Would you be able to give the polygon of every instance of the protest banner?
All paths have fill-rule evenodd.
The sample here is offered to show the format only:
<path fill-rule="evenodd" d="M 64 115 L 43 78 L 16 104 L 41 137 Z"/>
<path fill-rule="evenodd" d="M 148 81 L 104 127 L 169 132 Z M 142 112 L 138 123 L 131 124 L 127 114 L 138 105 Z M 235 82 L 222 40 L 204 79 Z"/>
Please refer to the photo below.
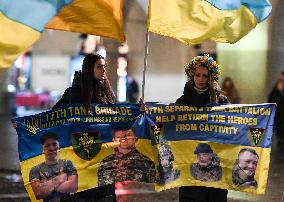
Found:
<path fill-rule="evenodd" d="M 249 192 L 260 194 L 264 193 L 266 188 L 269 166 L 275 105 L 271 104 L 247 105 L 227 105 L 200 107 L 172 104 L 168 105 L 147 103 L 146 113 L 139 111 L 139 106 L 134 104 L 92 105 L 92 114 L 88 114 L 84 107 L 79 105 L 68 105 L 56 110 L 44 112 L 33 116 L 15 118 L 11 121 L 17 124 L 17 131 L 19 138 L 19 153 L 22 176 L 27 190 L 32 201 L 49 197 L 60 197 L 67 194 L 81 191 L 95 187 L 122 181 L 134 181 L 150 183 L 155 183 L 156 191 L 182 186 L 205 186 Z M 43 183 L 50 183 L 51 189 L 43 194 L 38 188 Z M 69 192 L 63 189 L 61 184 L 69 180 Z"/>

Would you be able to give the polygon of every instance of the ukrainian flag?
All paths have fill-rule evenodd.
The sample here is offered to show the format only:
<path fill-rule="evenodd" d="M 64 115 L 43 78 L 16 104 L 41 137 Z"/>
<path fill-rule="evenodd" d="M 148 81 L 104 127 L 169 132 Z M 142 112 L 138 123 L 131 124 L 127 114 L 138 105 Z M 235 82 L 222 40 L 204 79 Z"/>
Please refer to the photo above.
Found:
<path fill-rule="evenodd" d="M 46 26 L 46 28 L 67 31 L 72 32 L 76 32 L 95 35 L 107 37 L 115 39 L 121 42 L 125 41 L 124 33 L 122 27 L 123 27 L 122 18 L 123 20 L 122 11 L 122 0 L 74 0 L 73 2 L 62 9 Z"/>
<path fill-rule="evenodd" d="M 116 39 L 120 41 L 124 41 L 124 35 L 122 29 L 122 0 L 118 0 L 114 1 L 110 0 L 0 0 L 0 25 L 1 29 L 0 36 L 0 68 L 8 68 L 13 62 L 16 59 L 39 39 L 41 33 L 44 29 L 46 24 L 52 19 L 52 21 L 46 26 L 49 28 L 84 33 L 104 36 Z"/>
<path fill-rule="evenodd" d="M 165 36 L 172 37 L 186 44 L 197 44 L 207 40 L 211 40 L 219 42 L 235 43 L 244 36 L 260 22 L 266 19 L 269 15 L 271 13 L 272 7 L 268 0 L 150 0 L 149 6 L 148 23 L 148 30 L 155 33 Z"/>
<path fill-rule="evenodd" d="M 50 0 L 43 1 L 33 0 L 0 0 L 0 25 L 1 29 L 0 36 L 0 67 L 9 67 L 16 58 L 22 53 L 32 46 L 39 38 L 41 33 L 44 29 L 44 25 L 64 6 L 73 1 L 71 0 L 60 1 Z"/>

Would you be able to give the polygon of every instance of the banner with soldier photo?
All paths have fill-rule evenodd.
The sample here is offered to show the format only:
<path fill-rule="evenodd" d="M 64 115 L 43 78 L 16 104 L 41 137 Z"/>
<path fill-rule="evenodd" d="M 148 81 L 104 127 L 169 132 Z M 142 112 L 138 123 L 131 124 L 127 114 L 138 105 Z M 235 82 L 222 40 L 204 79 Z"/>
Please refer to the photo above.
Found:
<path fill-rule="evenodd" d="M 201 107 L 199 108 L 190 106 L 176 105 L 170 105 L 148 104 L 147 111 L 147 121 L 150 126 L 152 144 L 157 146 L 158 154 L 157 179 L 156 188 L 158 191 L 179 186 L 204 186 L 228 189 L 263 194 L 266 189 L 269 166 L 275 105 L 271 104 L 249 105 L 228 105 Z"/>
<path fill-rule="evenodd" d="M 14 118 L 12 122 L 16 124 L 19 142 L 19 155 L 22 174 L 26 188 L 32 201 L 39 199 L 48 200 L 96 187 L 123 181 L 134 181 L 150 183 L 155 183 L 157 191 L 180 186 L 208 186 L 250 192 L 260 194 L 264 193 L 266 188 L 270 157 L 273 121 L 275 109 L 275 105 L 271 104 L 251 105 L 234 105 L 212 106 L 197 108 L 192 106 L 155 104 L 147 103 L 146 112 L 141 112 L 138 105 L 133 104 L 99 105 L 93 105 L 91 115 L 81 105 L 68 105 L 57 110 L 49 111 L 31 116 Z"/>

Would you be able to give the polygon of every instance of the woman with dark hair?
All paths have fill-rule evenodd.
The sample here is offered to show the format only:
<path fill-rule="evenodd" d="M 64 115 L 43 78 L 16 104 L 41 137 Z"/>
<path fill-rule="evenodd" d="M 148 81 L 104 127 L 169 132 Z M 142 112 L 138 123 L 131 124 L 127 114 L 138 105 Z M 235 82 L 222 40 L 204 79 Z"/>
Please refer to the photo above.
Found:
<path fill-rule="evenodd" d="M 105 59 L 101 55 L 95 54 L 89 54 L 85 56 L 83 61 L 82 70 L 80 71 L 76 71 L 73 79 L 72 86 L 66 89 L 62 97 L 55 105 L 53 108 L 54 110 L 63 104 L 83 104 L 89 111 L 91 103 L 107 104 L 111 104 L 115 103 L 115 96 L 111 86 L 106 75 L 106 64 Z"/>
<path fill-rule="evenodd" d="M 225 91 L 225 94 L 228 99 L 231 102 L 229 103 L 235 104 L 239 104 L 241 103 L 241 99 L 239 95 L 238 91 L 235 86 L 233 81 L 230 77 L 226 77 L 223 81 L 222 86 L 222 90 Z"/>
<path fill-rule="evenodd" d="M 224 104 L 229 103 L 226 97 L 220 92 L 222 92 L 217 82 L 219 79 L 221 73 L 220 71 L 220 67 L 213 58 L 206 54 L 202 56 L 197 56 L 193 58 L 191 62 L 185 66 L 185 72 L 188 78 L 188 82 L 186 83 L 184 88 L 183 95 L 178 99 L 177 99 L 176 103 L 181 104 L 186 104 L 194 106 L 201 107 L 205 106 L 209 104 Z M 208 187 L 198 186 L 184 186 L 179 189 L 179 202 L 195 202 L 199 201 L 206 202 L 208 201 L 213 202 L 223 202 L 227 201 L 227 190 Z"/>
<path fill-rule="evenodd" d="M 220 71 L 220 67 L 213 58 L 206 54 L 203 56 L 196 56 L 190 63 L 185 66 L 185 72 L 188 78 L 188 83 L 187 81 L 184 88 L 183 95 L 178 99 L 177 99 L 176 103 L 183 104 L 187 104 L 199 107 L 209 104 L 229 103 L 228 99 L 220 92 L 222 92 L 217 82 L 219 79 L 221 73 Z"/>
<path fill-rule="evenodd" d="M 55 105 L 52 109 L 56 109 L 64 104 L 82 104 L 85 106 L 89 113 L 91 113 L 91 103 L 106 104 L 112 104 L 116 101 L 114 93 L 106 75 L 106 64 L 105 59 L 101 55 L 95 54 L 87 54 L 84 59 L 82 66 L 82 70 L 75 72 L 74 78 L 72 84 L 72 86 L 66 89 L 62 97 Z M 93 201 L 100 202 L 107 201 L 109 202 L 116 201 L 115 189 L 115 185 L 113 184 L 99 187 L 76 193 L 65 198 L 61 201 L 68 201 L 93 202 Z"/>

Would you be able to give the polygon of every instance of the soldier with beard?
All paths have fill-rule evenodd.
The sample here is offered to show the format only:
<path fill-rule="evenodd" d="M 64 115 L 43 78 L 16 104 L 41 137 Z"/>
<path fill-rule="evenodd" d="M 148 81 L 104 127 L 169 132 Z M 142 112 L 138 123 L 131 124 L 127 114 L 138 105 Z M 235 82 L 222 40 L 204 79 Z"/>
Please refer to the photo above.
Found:
<path fill-rule="evenodd" d="M 190 167 L 190 172 L 192 177 L 195 179 L 202 181 L 210 182 L 214 181 L 218 181 L 221 179 L 222 175 L 222 169 L 220 165 L 220 161 L 216 154 L 213 153 L 213 151 L 209 145 L 205 143 L 199 143 L 194 152 L 197 156 L 198 162 L 196 163 L 192 163 Z"/>

